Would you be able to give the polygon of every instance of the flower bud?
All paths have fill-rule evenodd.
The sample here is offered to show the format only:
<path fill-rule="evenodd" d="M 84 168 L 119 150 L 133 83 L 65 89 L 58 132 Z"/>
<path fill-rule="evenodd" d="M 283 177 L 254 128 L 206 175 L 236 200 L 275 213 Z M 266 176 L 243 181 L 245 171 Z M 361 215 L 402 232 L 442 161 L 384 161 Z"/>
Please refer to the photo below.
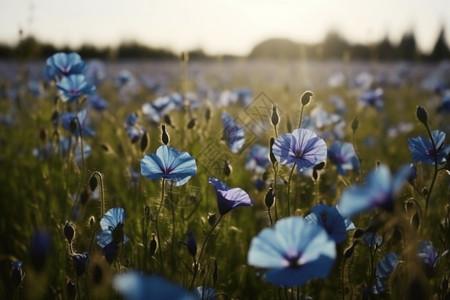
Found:
<path fill-rule="evenodd" d="M 225 176 L 230 176 L 232 171 L 232 167 L 227 159 L 226 161 L 225 159 L 224 164 L 223 171 Z"/>
<path fill-rule="evenodd" d="M 313 94 L 311 91 L 305 91 L 302 95 L 300 100 L 302 105 L 305 106 L 309 105 L 311 101 L 311 96 L 312 98 Z"/>
<path fill-rule="evenodd" d="M 164 115 L 164 122 L 168 125 L 173 127 L 173 124 L 171 123 L 171 119 L 169 115 L 165 114 L 167 115 Z"/>
<path fill-rule="evenodd" d="M 141 152 L 144 152 L 147 148 L 149 144 L 149 137 L 147 132 L 144 132 L 144 134 L 142 136 L 140 143 Z"/>
<path fill-rule="evenodd" d="M 187 248 L 192 257 L 194 257 L 195 258 L 197 250 L 197 243 L 195 239 L 194 233 L 191 231 L 189 231 L 188 234 L 188 239 L 186 245 Z"/>
<path fill-rule="evenodd" d="M 66 288 L 67 294 L 69 299 L 75 299 L 76 297 L 77 292 L 76 287 L 73 281 L 69 280 L 68 282 L 67 280 Z"/>
<path fill-rule="evenodd" d="M 195 127 L 196 123 L 196 118 L 192 118 L 188 123 L 187 125 L 187 129 L 191 129 Z"/>
<path fill-rule="evenodd" d="M 359 125 L 359 119 L 356 117 L 355 117 L 352 122 L 351 125 L 351 127 L 353 131 L 353 133 L 358 129 Z"/>
<path fill-rule="evenodd" d="M 421 106 L 417 106 L 416 111 L 416 116 L 419 121 L 426 126 L 428 126 L 428 116 L 427 112 L 425 108 Z"/>
<path fill-rule="evenodd" d="M 214 224 L 216 223 L 216 215 L 213 213 L 208 213 L 208 222 L 211 227 L 215 225 Z"/>
<path fill-rule="evenodd" d="M 72 224 L 68 221 L 66 221 L 64 228 L 64 234 L 69 243 L 69 245 L 72 241 L 75 235 L 75 229 Z"/>
<path fill-rule="evenodd" d="M 156 253 L 157 243 L 155 239 L 155 234 L 152 234 L 152 240 L 150 242 L 150 255 L 154 257 L 155 251 Z"/>
<path fill-rule="evenodd" d="M 89 180 L 89 185 L 91 192 L 94 192 L 97 186 L 98 182 L 96 177 L 94 173 Z"/>
<path fill-rule="evenodd" d="M 271 122 L 274 127 L 276 127 L 279 123 L 280 118 L 277 110 L 277 106 L 275 105 L 273 105 L 272 108 Z"/>
<path fill-rule="evenodd" d="M 275 198 L 275 196 L 272 188 L 271 186 L 265 196 L 265 203 L 268 208 L 269 208 L 273 205 Z"/>
<path fill-rule="evenodd" d="M 208 106 L 206 109 L 205 114 L 205 118 L 208 123 L 211 118 L 211 108 Z"/>
<path fill-rule="evenodd" d="M 166 130 L 166 126 L 163 124 L 161 125 L 162 131 L 161 139 L 164 145 L 168 145 L 170 140 L 170 138 Z"/>
<path fill-rule="evenodd" d="M 85 273 L 89 256 L 87 252 L 86 252 L 82 254 L 77 254 L 73 255 L 73 259 L 77 276 L 79 277 L 83 275 Z"/>

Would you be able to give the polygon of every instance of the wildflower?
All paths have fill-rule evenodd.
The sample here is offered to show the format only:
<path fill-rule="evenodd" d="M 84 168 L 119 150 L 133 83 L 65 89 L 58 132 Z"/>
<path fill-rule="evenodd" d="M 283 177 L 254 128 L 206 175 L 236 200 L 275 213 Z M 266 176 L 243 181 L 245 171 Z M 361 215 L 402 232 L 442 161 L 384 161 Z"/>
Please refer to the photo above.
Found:
<path fill-rule="evenodd" d="M 158 97 L 152 102 L 148 102 L 143 104 L 141 109 L 142 109 L 143 114 L 147 116 L 150 122 L 154 124 L 160 123 L 164 116 L 170 113 L 171 111 L 182 107 L 182 96 L 177 93 L 172 93 L 174 94 Z"/>
<path fill-rule="evenodd" d="M 62 127 L 67 130 L 72 132 L 73 135 L 77 137 L 80 133 L 79 132 L 78 126 L 82 127 L 81 128 L 81 132 L 83 136 L 84 137 L 88 136 L 91 137 L 95 135 L 95 133 L 92 128 L 88 125 L 87 111 L 88 110 L 84 109 L 77 113 L 69 112 L 67 112 L 62 115 L 61 116 Z M 78 122 L 75 121 L 75 118 L 77 118 Z M 73 128 L 73 126 L 74 125 L 77 127 Z"/>
<path fill-rule="evenodd" d="M 85 79 L 85 75 L 71 75 L 62 78 L 56 85 L 58 89 L 61 96 L 62 101 L 70 103 L 77 101 L 81 96 L 94 94 L 95 90 L 95 86 L 90 85 Z"/>
<path fill-rule="evenodd" d="M 52 239 L 50 233 L 46 230 L 40 229 L 34 231 L 34 234 L 32 238 L 32 242 L 30 250 L 30 254 L 31 260 L 33 266 L 36 271 L 41 271 L 44 267 L 47 259 L 50 255 L 52 246 Z"/>
<path fill-rule="evenodd" d="M 285 134 L 277 138 L 273 146 L 273 153 L 275 156 L 276 160 L 283 164 L 290 164 L 295 163 L 297 167 L 298 173 L 313 167 L 327 158 L 327 147 L 325 141 L 319 137 L 311 130 L 301 128 L 295 130 L 291 133 Z"/>
<path fill-rule="evenodd" d="M 188 234 L 188 239 L 186 245 L 187 248 L 190 254 L 195 258 L 197 251 L 197 243 L 193 232 L 191 231 L 189 231 Z"/>
<path fill-rule="evenodd" d="M 439 260 L 442 257 L 448 253 L 448 250 L 445 251 L 440 255 L 437 253 L 431 241 L 419 241 L 417 256 L 422 260 L 426 273 L 430 278 L 432 276 Z"/>
<path fill-rule="evenodd" d="M 113 280 L 113 284 L 115 287 L 124 298 L 130 300 L 143 300 L 147 299 L 162 300 L 168 299 L 177 300 L 195 300 L 194 296 L 183 288 L 161 277 L 153 275 L 154 276 L 148 276 L 134 271 L 123 273 L 114 276 Z"/>
<path fill-rule="evenodd" d="M 300 286 L 306 283 L 309 279 L 316 278 L 324 278 L 328 275 L 332 268 L 336 257 L 336 248 L 335 243 L 321 226 L 309 223 L 300 217 L 290 217 L 280 220 L 276 223 L 274 228 L 267 228 L 262 231 L 255 237 L 252 240 L 248 254 L 248 264 L 258 267 L 271 269 L 265 275 L 265 280 L 279 286 Z"/>
<path fill-rule="evenodd" d="M 61 76 L 67 76 L 73 74 L 82 74 L 86 70 L 86 66 L 85 62 L 81 59 L 80 55 L 74 52 L 69 54 L 60 52 L 53 55 L 47 59 L 45 68 L 44 69 L 44 77 L 49 80 L 57 78 Z"/>
<path fill-rule="evenodd" d="M 128 115 L 126 120 L 124 124 L 124 127 L 126 131 L 128 136 L 130 139 L 132 143 L 134 143 L 140 140 L 144 134 L 144 130 L 142 126 L 138 123 L 138 117 L 136 113 L 132 113 Z"/>
<path fill-rule="evenodd" d="M 375 207 L 381 207 L 389 210 L 393 209 L 394 201 L 394 196 L 399 192 L 403 185 L 410 175 L 411 171 L 409 165 L 403 167 L 392 177 L 388 167 L 385 165 L 381 165 L 376 169 L 371 171 L 367 178 L 367 183 L 363 186 L 351 186 L 343 192 L 338 206 L 339 210 L 344 217 L 350 217 Z"/>
<path fill-rule="evenodd" d="M 230 188 L 224 183 L 218 179 L 211 177 L 208 182 L 213 185 L 216 191 L 217 200 L 218 206 L 219 211 L 221 215 L 224 215 L 233 209 L 240 206 L 253 206 L 253 201 L 247 193 L 243 189 L 239 188 Z"/>
<path fill-rule="evenodd" d="M 86 252 L 82 254 L 75 254 L 72 256 L 74 263 L 77 276 L 79 277 L 83 275 L 85 273 L 89 256 L 87 252 Z"/>
<path fill-rule="evenodd" d="M 217 299 L 217 295 L 215 290 L 212 288 L 205 286 L 198 286 L 195 290 L 197 298 L 203 300 L 210 300 Z"/>
<path fill-rule="evenodd" d="M 180 152 L 176 149 L 165 145 L 162 145 L 157 149 L 156 154 L 146 154 L 141 161 L 141 174 L 145 177 L 152 180 L 157 180 L 161 178 L 174 182 L 176 187 L 184 184 L 193 176 L 197 173 L 197 167 L 195 159 L 186 152 Z"/>
<path fill-rule="evenodd" d="M 338 210 L 336 206 L 329 206 L 321 204 L 313 207 L 311 213 L 305 217 L 305 222 L 316 224 L 322 226 L 327 232 L 332 239 L 337 243 L 341 243 L 346 240 L 347 236 L 346 232 L 355 229 L 354 224 L 348 219 L 344 219 Z"/>
<path fill-rule="evenodd" d="M 107 101 L 100 97 L 98 94 L 94 93 L 95 94 L 88 95 L 87 101 L 92 108 L 98 111 L 102 111 L 106 109 L 109 105 Z"/>
<path fill-rule="evenodd" d="M 234 121 L 229 113 L 222 113 L 222 121 L 224 129 L 222 139 L 226 141 L 227 145 L 233 153 L 238 153 L 242 148 L 245 143 L 245 130 L 243 126 L 239 125 Z"/>
<path fill-rule="evenodd" d="M 444 131 L 436 130 L 431 133 L 436 149 L 436 153 L 434 149 L 432 141 L 426 139 L 421 136 L 414 138 L 408 138 L 408 146 L 411 153 L 412 157 L 415 162 L 422 162 L 429 165 L 434 165 L 436 158 L 437 164 L 441 164 L 446 162 L 446 157 L 450 152 L 450 145 L 444 146 L 444 142 L 446 135 Z"/>
<path fill-rule="evenodd" d="M 25 276 L 25 272 L 23 271 L 22 266 L 23 262 L 18 260 L 11 263 L 11 271 L 12 269 L 11 278 L 12 282 L 15 287 L 18 287 L 23 280 Z"/>
<path fill-rule="evenodd" d="M 97 60 L 93 60 L 88 63 L 86 72 L 85 73 L 86 78 L 89 83 L 93 85 L 96 85 L 101 82 L 106 78 L 106 71 L 105 66 L 101 61 Z"/>
<path fill-rule="evenodd" d="M 372 294 L 380 294 L 385 292 L 386 288 L 385 284 L 387 280 L 395 269 L 399 261 L 399 256 L 392 252 L 387 254 L 386 254 L 377 266 L 376 271 L 376 275 L 375 282 L 372 287 Z"/>
<path fill-rule="evenodd" d="M 269 149 L 266 147 L 259 145 L 254 145 L 247 156 L 245 167 L 245 169 L 253 171 L 257 173 L 263 173 L 265 172 L 267 167 L 269 167 L 271 163 L 269 159 Z"/>
<path fill-rule="evenodd" d="M 368 90 L 361 95 L 359 99 L 359 100 L 363 107 L 370 106 L 374 107 L 375 108 L 379 111 L 384 107 L 384 100 L 383 102 L 384 95 L 384 91 L 382 88 L 378 88 L 374 90 Z"/>
<path fill-rule="evenodd" d="M 112 262 L 118 254 L 119 246 L 128 242 L 129 238 L 125 234 L 123 229 L 124 225 L 125 212 L 123 208 L 118 207 L 116 208 L 112 208 L 106 212 L 100 221 L 102 232 L 97 235 L 97 244 L 102 248 L 106 258 L 110 262 Z"/>
<path fill-rule="evenodd" d="M 331 162 L 336 165 L 339 174 L 345 175 L 347 170 L 356 170 L 360 167 L 358 161 L 353 145 L 350 143 L 342 143 L 338 141 L 335 141 L 332 146 L 328 150 L 328 157 Z"/>

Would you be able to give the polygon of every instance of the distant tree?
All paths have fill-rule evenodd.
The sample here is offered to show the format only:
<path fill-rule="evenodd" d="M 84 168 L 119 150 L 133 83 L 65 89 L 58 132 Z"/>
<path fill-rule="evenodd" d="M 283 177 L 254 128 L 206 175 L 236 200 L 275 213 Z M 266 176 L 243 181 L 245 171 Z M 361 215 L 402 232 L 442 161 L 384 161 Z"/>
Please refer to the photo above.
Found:
<path fill-rule="evenodd" d="M 377 44 L 375 47 L 375 51 L 378 59 L 382 61 L 391 61 L 396 59 L 397 57 L 397 50 L 392 44 L 388 37 L 387 36 Z"/>
<path fill-rule="evenodd" d="M 13 48 L 11 46 L 2 43 L 1 45 L 0 43 L 0 58 L 7 59 L 12 58 L 13 54 Z"/>
<path fill-rule="evenodd" d="M 266 40 L 258 44 L 254 47 L 249 55 L 252 58 L 285 59 L 295 59 L 299 58 L 301 53 L 299 44 L 296 43 L 288 39 L 275 38 Z"/>
<path fill-rule="evenodd" d="M 450 59 L 450 51 L 447 43 L 445 37 L 445 30 L 443 26 L 442 28 L 439 35 L 434 47 L 429 57 L 430 60 L 437 61 L 445 59 Z"/>
<path fill-rule="evenodd" d="M 410 33 L 406 33 L 402 38 L 398 47 L 399 58 L 405 60 L 412 61 L 416 59 L 418 54 L 417 52 L 416 45 L 416 40 L 414 35 L 411 31 Z"/>
<path fill-rule="evenodd" d="M 21 40 L 14 50 L 14 56 L 18 58 L 25 59 L 32 59 L 37 58 L 41 56 L 41 45 L 34 37 L 30 36 Z"/>
<path fill-rule="evenodd" d="M 348 50 L 349 46 L 346 40 L 341 37 L 337 32 L 331 31 L 326 36 L 322 44 L 322 54 L 324 58 L 338 59 L 342 59 L 343 58 L 343 54 Z"/>

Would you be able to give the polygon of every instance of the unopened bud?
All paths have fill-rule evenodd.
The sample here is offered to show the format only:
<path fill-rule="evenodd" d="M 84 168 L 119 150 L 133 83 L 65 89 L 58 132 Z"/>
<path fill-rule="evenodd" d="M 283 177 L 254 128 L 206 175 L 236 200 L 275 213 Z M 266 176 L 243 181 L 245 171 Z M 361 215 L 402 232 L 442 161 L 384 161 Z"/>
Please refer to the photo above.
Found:
<path fill-rule="evenodd" d="M 196 118 L 192 118 L 188 123 L 187 125 L 187 129 L 191 129 L 195 127 L 196 123 Z"/>
<path fill-rule="evenodd" d="M 69 245 L 72 241 L 75 235 L 75 229 L 72 224 L 68 221 L 66 221 L 64 228 L 64 234 L 69 243 Z"/>
<path fill-rule="evenodd" d="M 208 216 L 208 222 L 211 227 L 215 225 L 214 224 L 216 223 L 216 215 L 213 213 L 209 213 Z"/>
<path fill-rule="evenodd" d="M 147 148 L 149 144 L 149 137 L 147 132 L 144 132 L 144 134 L 142 136 L 140 144 L 141 152 L 144 152 Z"/>
<path fill-rule="evenodd" d="M 163 124 L 161 125 L 162 131 L 161 139 L 164 145 L 168 145 L 170 140 L 170 138 L 166 130 L 166 126 Z"/>
<path fill-rule="evenodd" d="M 188 234 L 188 239 L 186 245 L 187 248 L 192 257 L 194 257 L 195 258 L 197 250 L 197 243 L 193 232 L 191 231 L 189 231 Z"/>
<path fill-rule="evenodd" d="M 149 248 L 151 257 L 152 255 L 153 257 L 156 251 L 157 245 L 157 243 L 155 238 L 155 234 L 152 234 L 152 240 L 150 242 L 150 246 Z"/>
<path fill-rule="evenodd" d="M 312 98 L 313 94 L 311 91 L 305 91 L 302 95 L 300 100 L 302 105 L 305 106 L 309 105 L 311 101 L 311 96 Z"/>
<path fill-rule="evenodd" d="M 427 112 L 425 108 L 421 106 L 417 106 L 416 111 L 416 116 L 419 121 L 426 126 L 428 126 L 428 116 Z"/>
<path fill-rule="evenodd" d="M 91 191 L 94 192 L 97 186 L 98 182 L 95 174 L 93 174 L 90 179 L 89 182 L 89 186 Z"/>
<path fill-rule="evenodd" d="M 352 122 L 351 125 L 351 127 L 354 133 L 358 128 L 359 126 L 359 119 L 356 117 L 355 117 Z"/>
<path fill-rule="evenodd" d="M 268 191 L 265 196 L 265 203 L 268 208 L 269 208 L 273 205 L 275 198 L 275 196 L 272 188 L 270 187 Z"/>
<path fill-rule="evenodd" d="M 208 123 L 211 118 L 211 110 L 209 106 L 206 108 L 205 114 L 205 118 Z"/>
<path fill-rule="evenodd" d="M 274 127 L 275 127 L 279 124 L 279 120 L 280 120 L 276 105 L 273 105 L 272 108 L 271 122 Z"/>

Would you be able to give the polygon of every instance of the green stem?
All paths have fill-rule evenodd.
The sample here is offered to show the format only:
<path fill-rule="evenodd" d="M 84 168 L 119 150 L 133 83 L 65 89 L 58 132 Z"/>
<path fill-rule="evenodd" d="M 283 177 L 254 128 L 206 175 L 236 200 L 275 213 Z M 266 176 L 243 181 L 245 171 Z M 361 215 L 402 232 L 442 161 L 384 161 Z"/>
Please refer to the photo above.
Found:
<path fill-rule="evenodd" d="M 437 177 L 438 171 L 437 151 L 436 145 L 431 132 L 428 125 L 426 123 L 426 126 L 425 126 L 430 137 L 432 143 L 434 154 L 434 172 L 432 181 L 426 197 L 425 210 L 425 216 L 426 216 L 428 208 L 428 206 L 432 191 Z"/>
<path fill-rule="evenodd" d="M 271 210 L 270 207 L 267 207 L 268 215 L 270 221 L 271 227 L 273 226 L 273 222 L 271 214 Z"/>
<path fill-rule="evenodd" d="M 156 229 L 157 233 L 157 240 L 159 250 L 160 264 L 160 269 L 162 272 L 163 268 L 163 259 L 161 243 L 159 227 L 159 218 L 161 210 L 163 205 L 165 194 L 165 180 L 163 177 L 162 181 L 161 185 L 162 185 L 161 191 L 161 195 L 160 204 L 158 208 L 157 213 L 155 220 Z"/>
<path fill-rule="evenodd" d="M 94 171 L 91 176 L 93 176 L 97 177 L 100 182 L 99 189 L 100 187 L 100 196 L 101 200 L 100 211 L 100 218 L 102 218 L 104 216 L 105 212 L 105 205 L 104 188 L 104 184 L 103 177 L 101 173 L 97 171 Z"/>
<path fill-rule="evenodd" d="M 358 149 L 356 144 L 356 140 L 355 131 L 353 131 L 352 137 L 352 141 L 353 147 L 359 163 L 359 174 L 358 183 L 360 183 L 362 178 L 362 160 Z"/>
<path fill-rule="evenodd" d="M 294 163 L 291 169 L 290 174 L 288 180 L 288 185 L 287 200 L 287 204 L 288 216 L 290 216 L 290 189 L 291 181 L 294 169 L 295 169 L 296 165 L 296 163 Z"/>
<path fill-rule="evenodd" d="M 219 219 L 216 222 L 211 228 L 208 232 L 202 244 L 202 247 L 199 255 L 197 260 L 197 264 L 194 264 L 194 272 L 192 281 L 189 289 L 192 289 L 193 285 L 194 285 L 195 281 L 198 271 L 198 263 L 201 262 L 201 258 L 206 247 L 206 244 L 210 236 L 221 220 L 222 220 L 223 216 L 224 215 L 220 215 Z"/>
<path fill-rule="evenodd" d="M 278 214 L 277 203 L 278 201 L 276 195 L 276 188 L 278 168 L 276 162 L 275 163 L 273 166 L 274 172 L 273 193 L 273 194 L 275 201 L 274 205 L 275 215 L 275 222 L 279 221 L 278 220 Z"/>
<path fill-rule="evenodd" d="M 299 120 L 298 128 L 301 128 L 302 121 L 304 108 L 304 105 L 301 105 L 300 119 Z"/>

